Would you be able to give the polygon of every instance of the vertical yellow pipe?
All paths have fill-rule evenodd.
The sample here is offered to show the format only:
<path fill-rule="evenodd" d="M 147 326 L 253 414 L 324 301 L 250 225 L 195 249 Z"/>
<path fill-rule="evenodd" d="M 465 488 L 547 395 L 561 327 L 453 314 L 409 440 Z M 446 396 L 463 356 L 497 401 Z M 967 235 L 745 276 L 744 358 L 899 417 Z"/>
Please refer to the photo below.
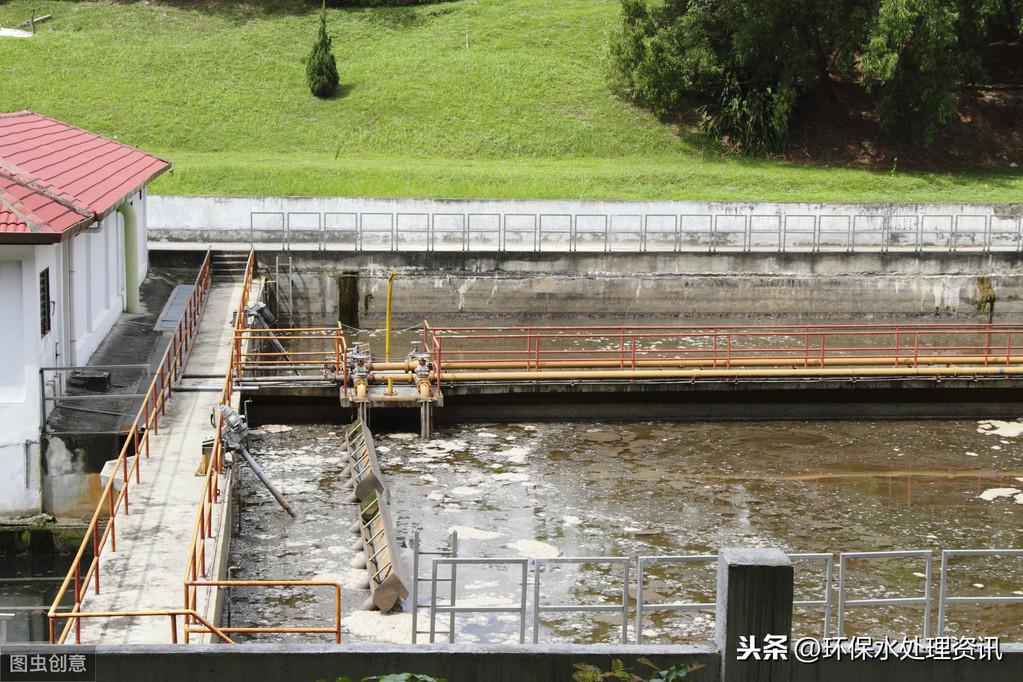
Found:
<path fill-rule="evenodd" d="M 386 305 L 386 320 L 385 343 L 385 361 L 390 362 L 391 333 L 391 319 L 393 282 L 397 275 L 397 270 L 393 268 L 388 278 Z"/>

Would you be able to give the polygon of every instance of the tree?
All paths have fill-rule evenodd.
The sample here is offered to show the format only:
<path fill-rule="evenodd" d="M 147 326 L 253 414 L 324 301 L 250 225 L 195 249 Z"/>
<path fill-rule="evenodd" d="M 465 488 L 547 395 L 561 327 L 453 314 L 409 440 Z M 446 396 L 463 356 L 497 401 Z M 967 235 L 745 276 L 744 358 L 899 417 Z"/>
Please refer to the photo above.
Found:
<path fill-rule="evenodd" d="M 319 35 L 306 62 L 307 82 L 312 94 L 320 98 L 330 98 L 338 95 L 340 88 L 340 82 L 335 59 L 331 46 L 331 39 L 327 31 L 327 13 L 325 0 L 321 6 Z"/>
<path fill-rule="evenodd" d="M 833 76 L 857 79 L 877 97 L 874 108 L 884 131 L 928 144 L 938 127 L 954 115 L 961 85 L 982 78 L 981 52 L 994 36 L 1018 36 L 1023 28 L 1023 0 L 622 0 L 622 22 L 609 41 L 612 88 L 667 117 L 690 101 L 700 104 L 705 132 L 726 139 L 746 155 L 783 151 L 793 113 L 806 93 L 822 91 L 833 98 Z"/>

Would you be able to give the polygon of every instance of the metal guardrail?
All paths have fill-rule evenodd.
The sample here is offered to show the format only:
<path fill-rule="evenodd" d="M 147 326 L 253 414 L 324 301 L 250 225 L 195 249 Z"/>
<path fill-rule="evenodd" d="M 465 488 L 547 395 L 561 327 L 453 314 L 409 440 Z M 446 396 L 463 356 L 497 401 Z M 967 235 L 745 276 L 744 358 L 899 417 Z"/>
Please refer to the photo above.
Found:
<path fill-rule="evenodd" d="M 424 634 L 432 634 L 433 630 L 418 630 L 419 611 L 423 608 L 431 609 L 431 603 L 419 604 L 420 588 L 420 583 L 430 582 L 430 577 L 421 577 L 420 572 L 420 558 L 424 556 L 437 556 L 449 558 L 458 557 L 458 538 L 457 531 L 451 531 L 447 548 L 435 551 L 423 551 L 421 545 L 420 533 L 417 529 L 414 533 L 412 546 L 413 558 L 411 607 L 412 611 L 412 635 L 411 640 L 414 645 L 418 642 L 418 636 Z M 449 578 L 438 578 L 436 582 L 454 585 L 456 580 L 457 566 L 451 565 Z M 449 614 L 448 636 L 449 642 L 453 642 L 455 634 L 454 613 Z M 454 604 L 454 591 L 449 591 L 449 606 Z"/>
<path fill-rule="evenodd" d="M 0 613 L 0 644 L 6 643 L 8 638 L 8 622 L 14 619 L 16 614 L 12 613 Z"/>
<path fill-rule="evenodd" d="M 846 609 L 850 606 L 923 606 L 922 636 L 926 638 L 930 637 L 931 604 L 931 591 L 933 556 L 932 550 L 910 550 L 906 551 L 852 552 L 839 554 L 838 614 L 837 635 L 843 638 L 845 630 Z M 846 598 L 848 577 L 847 562 L 851 560 L 884 560 L 918 558 L 925 560 L 924 595 L 917 597 L 905 597 L 862 599 L 850 599 Z"/>
<path fill-rule="evenodd" d="M 561 557 L 548 559 L 534 559 L 533 630 L 533 644 L 538 643 L 540 631 L 540 617 L 542 613 L 588 613 L 621 612 L 621 644 L 628 644 L 629 598 L 628 589 L 630 585 L 630 569 L 631 559 L 627 557 Z M 623 572 L 620 604 L 541 604 L 541 583 L 542 567 L 552 565 L 565 565 L 568 564 L 600 564 L 621 566 Z"/>
<path fill-rule="evenodd" d="M 144 381 L 148 384 L 152 379 L 153 372 L 150 365 L 137 363 L 75 366 L 48 366 L 39 368 L 40 410 L 41 421 L 40 432 L 46 435 L 59 435 L 65 432 L 56 432 L 48 427 L 48 419 L 52 411 L 59 408 L 88 413 L 95 413 L 111 416 L 124 417 L 133 415 L 113 412 L 88 406 L 96 401 L 109 402 L 126 400 L 131 401 L 146 397 L 145 393 L 124 392 L 114 388 L 110 391 L 71 393 L 67 389 L 76 372 L 83 371 L 136 370 L 140 376 L 135 380 L 136 385 Z M 80 434 L 87 433 L 77 429 L 68 433 Z"/>
<path fill-rule="evenodd" d="M 623 620 L 621 642 L 628 642 L 627 624 L 629 615 L 628 594 L 632 559 L 627 557 L 569 557 L 553 559 L 466 557 L 451 556 L 457 551 L 457 539 L 453 536 L 450 550 L 422 553 L 417 532 L 413 544 L 414 577 L 413 600 L 418 599 L 420 582 L 430 582 L 430 600 L 423 604 L 413 601 L 413 644 L 419 635 L 429 634 L 431 643 L 437 641 L 437 616 L 449 614 L 446 638 L 453 644 L 457 637 L 454 619 L 455 614 L 517 614 L 520 619 L 520 641 L 525 641 L 525 624 L 528 618 L 532 624 L 532 642 L 539 642 L 542 613 L 621 612 Z M 931 637 L 931 613 L 933 609 L 933 552 L 929 550 L 850 552 L 837 554 L 838 572 L 836 589 L 834 571 L 837 555 L 829 553 L 789 553 L 792 562 L 823 562 L 822 593 L 816 597 L 793 600 L 793 608 L 817 609 L 823 613 L 822 637 L 832 637 L 832 612 L 837 612 L 836 636 L 844 638 L 848 609 L 867 607 L 908 607 L 922 609 L 922 638 Z M 543 567 L 556 564 L 609 564 L 623 566 L 622 602 L 598 604 L 546 604 L 541 600 Z M 924 562 L 922 595 L 849 599 L 850 562 L 877 561 L 914 559 Z M 516 566 L 522 568 L 518 583 L 522 597 L 517 606 L 462 606 L 458 605 L 457 567 L 466 565 Z M 716 610 L 717 603 L 684 601 L 647 603 L 643 594 L 649 569 L 653 565 L 675 564 L 711 566 L 717 562 L 716 554 L 669 556 L 642 556 L 637 558 L 636 587 L 635 644 L 644 643 L 643 628 L 646 616 L 655 611 L 695 612 Z M 959 604 L 1023 605 L 1023 596 L 955 596 L 949 586 L 950 560 L 954 558 L 985 557 L 1004 557 L 1023 558 L 1023 549 L 943 549 L 938 598 L 937 635 L 943 636 L 948 606 Z M 430 614 L 429 630 L 416 630 L 418 610 L 426 608 Z M 419 576 L 420 555 L 433 556 L 429 578 Z M 526 597 L 532 568 L 532 610 L 528 607 Z M 451 585 L 446 595 L 440 594 L 438 586 L 444 583 Z M 441 576 L 443 566 L 451 567 L 450 577 Z"/>
<path fill-rule="evenodd" d="M 347 368 L 346 363 L 347 343 L 340 325 L 334 327 L 312 328 L 243 328 L 236 330 L 235 346 L 237 351 L 237 359 L 233 366 L 235 382 L 242 382 L 248 379 L 257 378 L 263 382 L 278 380 L 284 383 L 314 379 L 335 383 L 345 381 Z M 287 350 L 266 350 L 266 345 L 273 341 L 287 346 Z"/>
<path fill-rule="evenodd" d="M 150 435 L 159 433 L 159 415 L 166 413 L 166 405 L 173 392 L 173 386 L 180 378 L 194 341 L 210 290 L 211 252 L 208 251 L 197 276 L 193 290 L 129 430 L 124 445 L 118 455 L 114 471 L 102 491 L 79 548 L 48 612 L 50 643 L 64 643 L 74 626 L 76 644 L 81 642 L 82 605 L 91 582 L 95 593 L 99 594 L 101 587 L 101 559 L 109 539 L 111 551 L 116 551 L 116 520 L 120 512 L 129 513 L 129 499 L 132 477 L 137 485 L 141 482 L 140 464 L 143 458 L 148 459 L 150 452 Z M 69 589 L 73 589 L 74 599 L 70 611 L 60 611 L 61 604 Z M 90 548 L 92 556 L 83 574 L 83 563 Z M 67 620 L 58 634 L 57 624 L 60 619 Z M 118 492 L 116 471 L 121 473 L 121 484 Z M 107 521 L 101 530 L 101 519 Z"/>
<path fill-rule="evenodd" d="M 285 250 L 308 248 L 319 250 L 375 251 L 620 252 L 805 252 L 869 252 L 878 253 L 901 252 L 1018 252 L 1023 250 L 1023 218 L 986 212 L 925 215 L 917 213 L 784 213 L 760 214 L 751 209 L 742 212 L 680 213 L 594 213 L 405 212 L 251 211 L 247 239 L 252 244 L 274 244 Z"/>
<path fill-rule="evenodd" d="M 672 556 L 640 556 L 638 561 L 636 609 L 636 644 L 643 643 L 643 621 L 645 613 L 651 611 L 674 611 L 681 612 L 706 611 L 713 611 L 717 608 L 715 602 L 679 602 L 646 604 L 643 594 L 647 566 L 653 564 L 709 564 L 717 561 L 717 555 L 676 555 Z"/>
<path fill-rule="evenodd" d="M 123 618 L 158 617 L 169 617 L 171 626 L 171 643 L 178 644 L 177 623 L 178 616 L 187 619 L 194 619 L 202 624 L 221 641 L 227 643 L 234 643 L 223 631 L 210 623 L 200 614 L 193 610 L 187 609 L 178 609 L 176 610 L 147 610 L 96 612 L 79 612 L 74 614 L 75 619 L 103 618 L 105 619 L 118 617 Z M 188 628 L 186 624 L 185 629 L 185 641 L 188 642 Z"/>
<path fill-rule="evenodd" d="M 956 557 L 1012 557 L 1023 558 L 1023 549 L 964 549 L 960 550 L 942 550 L 941 557 L 937 623 L 937 636 L 942 637 L 944 633 L 947 607 L 954 604 L 1000 604 L 1004 605 L 1023 604 L 1023 596 L 954 596 L 949 594 L 950 590 L 948 584 L 949 560 Z"/>
<path fill-rule="evenodd" d="M 187 559 L 183 584 L 185 610 L 196 611 L 198 602 L 198 583 L 209 575 L 206 553 L 206 540 L 213 537 L 213 524 L 214 508 L 220 499 L 220 478 L 224 470 L 224 451 L 221 437 L 224 427 L 224 417 L 217 408 L 213 448 L 206 469 Z M 233 378 L 240 351 L 239 332 L 245 327 L 245 311 L 248 305 L 249 294 L 255 269 L 255 253 L 250 250 L 245 269 L 239 306 L 235 314 L 234 327 L 234 340 L 218 406 L 231 405 L 234 392 Z M 189 642 L 191 625 L 186 616 L 185 643 Z"/>
<path fill-rule="evenodd" d="M 220 501 L 220 477 L 224 472 L 224 453 L 221 435 L 224 431 L 224 416 L 218 408 L 216 419 L 213 450 L 207 466 L 192 535 L 183 583 L 185 608 L 184 639 L 188 644 L 192 634 L 216 633 L 203 618 L 197 617 L 198 591 L 202 589 L 215 589 L 235 587 L 333 587 L 335 603 L 333 627 L 285 627 L 281 626 L 221 628 L 220 633 L 332 633 L 339 644 L 341 636 L 341 587 L 339 583 L 328 581 L 278 580 L 208 580 L 211 567 L 206 558 L 206 541 L 213 537 L 214 506 Z M 243 333 L 246 329 L 246 316 L 256 265 L 255 252 L 250 250 L 245 268 L 239 305 L 234 319 L 234 340 L 221 394 L 219 405 L 231 405 L 235 390 L 234 379 L 238 373 L 238 366 L 244 347 Z M 194 628 L 193 620 L 205 627 Z"/>
<path fill-rule="evenodd" d="M 638 558 L 636 609 L 636 644 L 643 643 L 643 623 L 645 613 L 652 611 L 676 611 L 681 612 L 716 611 L 716 604 L 712 602 L 659 602 L 647 604 L 643 595 L 647 566 L 661 564 L 708 564 L 717 562 L 717 555 L 698 555 L 666 556 L 642 556 Z M 833 574 L 834 556 L 828 553 L 791 553 L 787 555 L 792 562 L 806 561 L 824 561 L 823 596 L 819 599 L 794 600 L 793 608 L 807 608 L 820 609 L 824 612 L 822 636 L 826 638 L 830 635 L 830 627 L 833 599 Z"/>
<path fill-rule="evenodd" d="M 238 633 L 251 634 L 255 633 L 272 634 L 333 634 L 336 644 L 341 642 L 341 584 L 333 581 L 296 580 L 217 580 L 215 581 L 190 581 L 186 586 L 199 588 L 220 587 L 282 587 L 293 588 L 328 587 L 332 589 L 334 598 L 334 627 L 278 627 L 274 626 L 238 627 L 222 627 L 214 629 L 200 617 L 195 619 L 204 626 L 198 629 L 186 622 L 186 643 L 190 634 L 223 633 L 227 634 Z M 193 611 L 189 615 L 193 617 L 198 614 Z"/>
<path fill-rule="evenodd" d="M 519 615 L 519 644 L 525 643 L 528 578 L 530 559 L 520 558 L 481 558 L 454 557 L 450 558 L 433 558 L 431 568 L 430 644 L 435 642 L 437 615 L 445 613 L 453 614 L 466 613 L 503 613 Z M 445 565 L 455 567 L 465 565 L 516 566 L 521 568 L 520 589 L 520 605 L 515 607 L 501 606 L 457 606 L 457 585 L 454 581 L 454 573 L 452 573 L 450 605 L 437 604 L 438 568 Z M 454 630 L 452 626 L 450 642 L 454 643 Z"/>

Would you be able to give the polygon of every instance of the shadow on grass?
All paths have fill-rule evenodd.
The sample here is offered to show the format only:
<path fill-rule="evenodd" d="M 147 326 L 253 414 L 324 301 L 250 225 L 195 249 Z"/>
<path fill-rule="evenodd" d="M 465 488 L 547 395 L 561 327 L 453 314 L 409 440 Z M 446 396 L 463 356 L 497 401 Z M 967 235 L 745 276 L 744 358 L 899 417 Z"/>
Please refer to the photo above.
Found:
<path fill-rule="evenodd" d="M 113 0 L 114 3 L 129 5 L 136 4 L 161 5 L 189 11 L 197 11 L 212 14 L 235 21 L 242 22 L 261 17 L 310 15 L 318 12 L 321 6 L 321 0 Z M 390 9 L 407 11 L 416 6 L 447 3 L 456 0 L 327 0 L 326 4 L 329 8 L 342 9 Z M 94 0 L 64 0 L 68 2 L 89 2 Z M 401 25 L 402 17 L 397 17 L 396 25 Z M 0 0 L 0 5 L 4 4 L 7 0 Z"/>

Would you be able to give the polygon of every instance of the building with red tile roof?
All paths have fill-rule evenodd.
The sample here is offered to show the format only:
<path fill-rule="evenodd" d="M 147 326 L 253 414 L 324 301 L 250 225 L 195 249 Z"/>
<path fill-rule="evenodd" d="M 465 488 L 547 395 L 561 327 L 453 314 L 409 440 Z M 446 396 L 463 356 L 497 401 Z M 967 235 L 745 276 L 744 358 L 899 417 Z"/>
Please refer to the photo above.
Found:
<path fill-rule="evenodd" d="M 140 312 L 139 287 L 148 270 L 146 207 L 146 184 L 171 166 L 166 161 L 119 142 L 31 111 L 0 113 L 0 309 L 4 316 L 0 335 L 0 516 L 41 511 L 44 452 L 40 426 L 51 403 L 40 392 L 56 398 L 62 388 L 56 380 L 42 388 L 39 369 L 45 366 L 85 366 L 121 314 Z"/>
<path fill-rule="evenodd" d="M 124 200 L 171 166 L 168 162 L 127 145 L 30 111 L 0 114 L 0 243 L 52 243 L 107 216 Z"/>

